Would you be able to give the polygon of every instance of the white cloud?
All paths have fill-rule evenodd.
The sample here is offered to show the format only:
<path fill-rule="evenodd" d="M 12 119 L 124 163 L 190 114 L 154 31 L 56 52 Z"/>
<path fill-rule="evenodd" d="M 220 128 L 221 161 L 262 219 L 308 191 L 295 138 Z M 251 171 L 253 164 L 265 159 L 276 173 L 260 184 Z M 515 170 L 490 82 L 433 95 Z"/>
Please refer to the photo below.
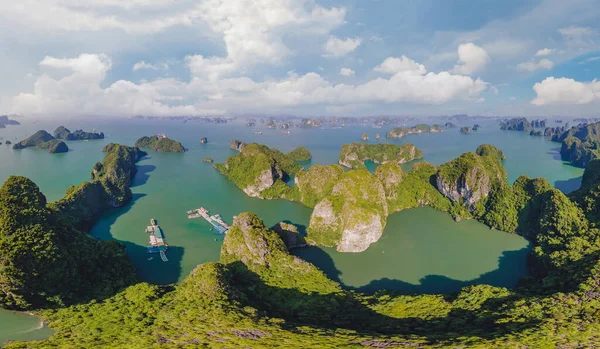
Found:
<path fill-rule="evenodd" d="M 160 69 L 159 66 L 153 64 L 147 63 L 145 61 L 142 61 L 135 63 L 132 69 L 134 71 L 140 70 L 143 69 L 157 70 Z"/>
<path fill-rule="evenodd" d="M 325 44 L 324 49 L 325 53 L 323 55 L 324 57 L 333 58 L 337 58 L 342 57 L 352 52 L 361 44 L 362 40 L 359 38 L 353 38 L 341 39 L 333 35 L 331 35 Z"/>
<path fill-rule="evenodd" d="M 568 104 L 586 104 L 600 100 L 600 82 L 594 80 L 590 82 L 580 82 L 573 79 L 565 78 L 558 78 L 550 77 L 540 82 L 536 83 L 533 87 L 536 94 L 536 98 L 531 103 L 535 105 Z"/>
<path fill-rule="evenodd" d="M 481 70 L 490 61 L 490 57 L 484 49 L 472 43 L 467 43 L 459 45 L 458 50 L 459 64 L 455 65 L 455 66 L 450 72 L 454 73 L 459 74 L 469 75 L 473 73 Z"/>
<path fill-rule="evenodd" d="M 571 27 L 562 28 L 557 31 L 562 35 L 566 45 L 571 48 L 574 48 L 582 50 L 591 49 L 597 46 L 592 38 L 596 35 L 595 31 L 588 27 L 570 26 Z"/>
<path fill-rule="evenodd" d="M 545 48 L 537 51 L 535 55 L 536 57 L 547 56 L 553 53 L 554 50 L 553 49 Z"/>
<path fill-rule="evenodd" d="M 353 76 L 355 75 L 355 71 L 349 68 L 341 68 L 339 75 L 348 77 Z"/>
<path fill-rule="evenodd" d="M 374 71 L 389 74 L 395 74 L 401 72 L 413 72 L 417 74 L 422 75 L 426 73 L 427 71 L 423 65 L 418 63 L 403 55 L 399 58 L 393 57 L 389 57 L 385 59 L 382 63 L 374 68 Z"/>
<path fill-rule="evenodd" d="M 543 69 L 550 70 L 554 66 L 553 62 L 547 59 L 542 59 L 538 62 L 533 61 L 529 62 L 525 62 L 521 63 L 516 66 L 517 70 L 521 71 L 525 71 L 532 72 L 539 69 Z"/>
<path fill-rule="evenodd" d="M 192 78 L 189 83 L 171 79 L 161 79 L 137 84 L 129 81 L 120 80 L 104 88 L 107 71 L 112 67 L 111 61 L 105 54 L 86 54 L 73 58 L 61 58 L 47 57 L 40 63 L 41 67 L 66 70 L 68 74 L 60 79 L 44 73 L 35 83 L 32 93 L 23 93 L 13 98 L 11 111 L 28 114 L 99 115 L 130 115 L 135 114 L 158 115 L 196 115 L 225 113 L 232 110 L 264 111 L 264 108 L 275 109 L 309 106 L 323 106 L 326 110 L 346 105 L 365 105 L 402 102 L 420 104 L 441 104 L 456 100 L 477 101 L 481 92 L 486 89 L 488 84 L 482 80 L 447 72 L 427 73 L 424 67 L 416 63 L 417 70 L 398 70 L 388 78 L 376 78 L 362 84 L 334 84 L 313 71 L 302 76 L 291 72 L 285 79 L 256 81 L 247 77 L 225 78 L 210 80 Z M 405 61 L 414 62 L 405 57 Z"/>

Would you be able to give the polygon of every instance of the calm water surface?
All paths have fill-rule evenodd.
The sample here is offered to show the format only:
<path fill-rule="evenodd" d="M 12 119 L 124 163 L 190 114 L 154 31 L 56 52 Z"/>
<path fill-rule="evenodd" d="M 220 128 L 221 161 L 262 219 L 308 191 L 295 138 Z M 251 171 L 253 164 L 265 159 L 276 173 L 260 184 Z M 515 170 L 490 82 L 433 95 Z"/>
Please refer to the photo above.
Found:
<path fill-rule="evenodd" d="M 8 340 L 39 340 L 47 338 L 53 333 L 49 328 L 45 327 L 42 321 L 37 317 L 23 313 L 14 312 L 2 309 L 0 309 L 0 346 Z"/>
<path fill-rule="evenodd" d="M 62 123 L 72 130 L 80 128 L 90 131 L 94 128 L 109 135 L 105 140 L 68 142 L 71 152 L 64 154 L 51 154 L 35 149 L 13 150 L 8 146 L 0 145 L 0 182 L 10 175 L 24 175 L 35 181 L 50 201 L 60 199 L 68 187 L 88 179 L 93 164 L 103 159 L 102 146 L 111 142 L 133 145 L 137 138 L 162 132 L 184 144 L 190 150 L 183 154 L 164 154 L 152 152 L 138 164 L 139 171 L 133 182 L 134 199 L 128 206 L 105 213 L 91 233 L 100 239 L 115 239 L 123 242 L 142 279 L 154 283 L 169 283 L 181 281 L 197 264 L 218 259 L 223 236 L 216 235 L 204 220 L 187 220 L 186 211 L 203 206 L 215 213 L 220 213 L 230 224 L 233 216 L 245 211 L 256 212 L 269 226 L 283 220 L 298 224 L 303 229 L 308 225 L 311 209 L 298 204 L 280 200 L 271 201 L 249 198 L 202 159 L 211 156 L 217 163 L 236 153 L 228 148 L 231 139 L 263 143 L 287 152 L 302 144 L 313 152 L 312 164 L 328 164 L 336 162 L 342 144 L 360 140 L 360 134 L 365 131 L 373 140 L 376 132 L 383 136 L 389 128 L 375 129 L 365 126 L 352 126 L 345 129 L 292 130 L 292 135 L 284 135 L 278 130 L 261 129 L 264 135 L 253 135 L 253 130 L 240 124 L 210 125 L 193 122 L 120 120 L 47 122 L 41 121 L 35 124 L 23 120 L 24 125 L 0 129 L 0 137 L 14 141 L 24 138 L 40 128 L 51 132 Z M 476 221 L 455 223 L 448 215 L 428 208 L 420 208 L 397 213 L 390 216 L 382 239 L 361 254 L 342 254 L 330 249 L 312 248 L 297 252 L 349 287 L 373 290 L 380 287 L 393 288 L 409 292 L 455 291 L 467 283 L 482 282 L 511 287 L 526 271 L 527 241 L 517 236 L 491 230 Z M 567 192 L 579 187 L 583 171 L 560 161 L 558 151 L 559 145 L 541 137 L 532 137 L 524 132 L 501 132 L 496 122 L 479 122 L 483 127 L 469 136 L 460 134 L 456 128 L 443 133 L 411 135 L 393 143 L 412 142 L 424 151 L 426 160 L 438 165 L 450 160 L 467 151 L 474 151 L 479 144 L 490 143 L 503 150 L 507 157 L 504 163 L 512 183 L 521 173 L 533 177 L 544 177 L 559 189 Z M 149 261 L 144 249 L 148 239 L 143 230 L 152 216 L 157 219 L 170 246 L 168 253 L 169 263 L 163 263 L 159 258 Z M 208 137 L 208 144 L 199 144 L 200 137 Z"/>

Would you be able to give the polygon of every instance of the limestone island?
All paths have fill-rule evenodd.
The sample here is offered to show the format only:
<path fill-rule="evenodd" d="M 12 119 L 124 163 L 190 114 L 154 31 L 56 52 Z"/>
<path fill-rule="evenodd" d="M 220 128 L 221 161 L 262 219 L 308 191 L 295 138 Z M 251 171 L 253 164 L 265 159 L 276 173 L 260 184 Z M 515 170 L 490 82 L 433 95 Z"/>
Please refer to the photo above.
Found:
<path fill-rule="evenodd" d="M 158 135 L 149 137 L 146 136 L 142 137 L 135 142 L 135 147 L 142 148 L 149 148 L 157 152 L 185 152 L 185 149 L 181 143 L 170 139 L 163 135 Z"/>
<path fill-rule="evenodd" d="M 469 134 L 473 131 L 472 130 L 470 127 L 466 126 L 465 127 L 461 127 L 459 130 L 460 133 L 465 134 Z"/>
<path fill-rule="evenodd" d="M 18 121 L 10 119 L 8 115 L 4 115 L 0 116 L 0 128 L 6 128 L 7 125 L 20 125 L 20 123 Z"/>
<path fill-rule="evenodd" d="M 45 150 L 51 153 L 64 153 L 69 151 L 68 147 L 62 140 L 58 140 L 44 130 L 40 130 L 28 138 L 13 145 L 13 149 L 23 149 L 29 147 L 37 147 Z"/>
<path fill-rule="evenodd" d="M 243 149 L 247 144 L 244 142 L 237 140 L 232 140 L 230 143 L 230 148 L 239 152 L 241 152 Z"/>
<path fill-rule="evenodd" d="M 385 143 L 368 144 L 364 143 L 352 143 L 343 145 L 340 152 L 338 163 L 348 168 L 365 168 L 364 162 L 368 160 L 372 161 L 377 164 L 392 162 L 399 164 L 405 163 L 417 159 L 423 158 L 423 152 L 411 143 L 406 143 L 400 146 L 395 144 Z"/>
<path fill-rule="evenodd" d="M 446 128 L 455 128 L 458 126 L 454 124 L 455 123 L 450 122 L 446 122 L 444 126 Z"/>
<path fill-rule="evenodd" d="M 312 158 L 311 152 L 306 148 L 301 146 L 286 154 L 293 160 L 299 162 L 310 161 Z"/>
<path fill-rule="evenodd" d="M 576 166 L 582 167 L 586 167 L 592 160 L 600 158 L 600 122 L 590 124 L 582 123 L 567 130 L 561 134 L 553 134 L 552 141 L 561 143 L 561 148 L 560 153 L 563 161 L 568 161 Z"/>
<path fill-rule="evenodd" d="M 201 145 L 202 144 L 206 144 L 207 143 L 207 139 L 206 137 L 202 137 L 200 140 Z"/>
<path fill-rule="evenodd" d="M 362 141 L 368 141 L 369 139 L 368 135 L 366 133 L 362 133 L 361 138 Z"/>
<path fill-rule="evenodd" d="M 399 128 L 394 128 L 386 134 L 386 138 L 401 138 L 405 136 L 410 134 L 429 133 L 436 133 L 445 131 L 441 125 L 435 125 L 431 126 L 424 124 L 418 124 L 413 127 L 407 128 L 397 127 Z"/>
<path fill-rule="evenodd" d="M 525 131 L 530 132 L 533 128 L 533 127 L 529 121 L 525 118 L 523 117 L 519 117 L 521 118 L 514 118 L 501 122 L 500 127 L 501 130 L 520 131 Z"/>
<path fill-rule="evenodd" d="M 75 141 L 97 139 L 104 139 L 104 133 L 102 132 L 98 133 L 94 132 L 85 132 L 82 130 L 76 130 L 72 134 L 71 131 L 63 126 L 59 126 L 54 132 L 54 138 L 63 140 L 68 141 Z"/>
<path fill-rule="evenodd" d="M 209 163 L 213 163 L 214 160 L 211 158 L 203 158 L 203 161 Z"/>

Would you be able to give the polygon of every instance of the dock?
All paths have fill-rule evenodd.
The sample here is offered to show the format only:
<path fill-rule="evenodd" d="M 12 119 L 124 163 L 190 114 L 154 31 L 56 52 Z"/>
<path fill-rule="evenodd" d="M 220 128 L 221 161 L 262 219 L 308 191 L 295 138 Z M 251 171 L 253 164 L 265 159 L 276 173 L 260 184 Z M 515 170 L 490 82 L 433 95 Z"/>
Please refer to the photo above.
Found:
<path fill-rule="evenodd" d="M 168 260 L 165 253 L 168 249 L 168 245 L 165 241 L 161 228 L 157 225 L 155 220 L 151 218 L 151 225 L 146 228 L 145 232 L 149 234 L 149 242 L 150 246 L 147 247 L 147 254 L 159 253 L 161 258 L 164 262 L 168 262 Z"/>
<path fill-rule="evenodd" d="M 231 227 L 223 221 L 222 217 L 218 214 L 210 215 L 208 210 L 202 207 L 201 208 L 188 211 L 188 219 L 203 218 L 208 222 L 216 229 L 219 234 L 225 234 Z"/>

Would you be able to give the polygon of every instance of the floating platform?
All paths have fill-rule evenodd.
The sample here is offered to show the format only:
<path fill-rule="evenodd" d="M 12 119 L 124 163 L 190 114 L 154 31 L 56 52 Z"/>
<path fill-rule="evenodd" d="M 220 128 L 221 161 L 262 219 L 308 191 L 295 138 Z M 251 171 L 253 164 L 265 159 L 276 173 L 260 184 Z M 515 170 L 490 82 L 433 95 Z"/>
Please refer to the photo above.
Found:
<path fill-rule="evenodd" d="M 223 221 L 222 217 L 218 214 L 210 215 L 208 210 L 202 207 L 201 208 L 188 211 L 188 219 L 203 218 L 213 226 L 219 234 L 225 234 L 231 227 Z"/>
<path fill-rule="evenodd" d="M 168 249 L 168 245 L 165 241 L 161 228 L 157 225 L 155 220 L 151 218 L 151 225 L 146 227 L 145 232 L 150 234 L 149 239 L 150 246 L 147 247 L 147 253 L 150 254 L 159 253 L 161 258 L 164 262 L 168 262 L 168 260 L 165 253 Z"/>

